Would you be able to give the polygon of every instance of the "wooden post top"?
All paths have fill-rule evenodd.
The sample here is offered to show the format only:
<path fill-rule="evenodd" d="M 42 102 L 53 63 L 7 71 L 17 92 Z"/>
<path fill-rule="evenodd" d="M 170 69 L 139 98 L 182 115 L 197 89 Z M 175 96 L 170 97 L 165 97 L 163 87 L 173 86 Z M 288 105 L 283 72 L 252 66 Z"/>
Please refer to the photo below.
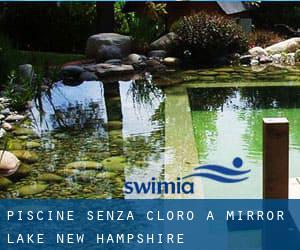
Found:
<path fill-rule="evenodd" d="M 288 118 L 263 118 L 263 123 L 266 124 L 287 124 L 290 122 L 286 119 Z"/>

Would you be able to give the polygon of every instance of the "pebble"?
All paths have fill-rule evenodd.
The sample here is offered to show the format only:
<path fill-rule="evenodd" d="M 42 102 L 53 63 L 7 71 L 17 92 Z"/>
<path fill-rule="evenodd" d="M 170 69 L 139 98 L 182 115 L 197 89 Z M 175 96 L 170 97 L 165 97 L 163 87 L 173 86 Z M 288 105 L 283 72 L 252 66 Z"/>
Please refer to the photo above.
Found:
<path fill-rule="evenodd" d="M 25 119 L 25 116 L 21 115 L 10 115 L 6 117 L 5 121 L 9 122 L 20 121 Z"/>
<path fill-rule="evenodd" d="M 6 108 L 0 112 L 1 114 L 6 116 L 11 114 L 11 112 L 9 108 Z"/>
<path fill-rule="evenodd" d="M 13 127 L 10 123 L 6 122 L 4 122 L 1 127 L 5 130 L 7 131 L 11 131 L 13 128 Z"/>

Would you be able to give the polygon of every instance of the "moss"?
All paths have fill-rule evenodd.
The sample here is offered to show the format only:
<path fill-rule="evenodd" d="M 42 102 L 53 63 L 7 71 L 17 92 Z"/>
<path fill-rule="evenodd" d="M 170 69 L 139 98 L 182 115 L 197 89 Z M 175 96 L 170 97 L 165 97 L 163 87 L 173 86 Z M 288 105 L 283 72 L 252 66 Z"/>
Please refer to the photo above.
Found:
<path fill-rule="evenodd" d="M 9 179 L 4 177 L 0 176 L 0 190 L 4 191 L 7 190 L 7 189 L 12 183 Z"/>
<path fill-rule="evenodd" d="M 36 183 L 28 185 L 23 186 L 17 189 L 17 191 L 21 197 L 22 196 L 33 195 L 44 192 L 48 187 L 48 184 L 47 184 L 40 182 L 36 182 Z"/>
<path fill-rule="evenodd" d="M 101 162 L 105 169 L 105 170 L 113 172 L 116 171 L 122 171 L 126 165 L 126 158 L 125 158 L 121 156 L 114 156 L 105 159 Z"/>
<path fill-rule="evenodd" d="M 46 173 L 41 175 L 37 178 L 37 180 L 42 181 L 49 183 L 58 183 L 63 181 L 64 179 L 64 178 L 58 175 L 50 173 Z"/>
<path fill-rule="evenodd" d="M 66 165 L 65 169 L 84 169 L 89 170 L 100 169 L 102 168 L 102 164 L 98 162 L 90 161 L 76 161 L 78 162 L 73 162 Z"/>
<path fill-rule="evenodd" d="M 34 152 L 29 151 L 25 150 L 15 150 L 11 151 L 18 159 L 25 163 L 29 163 L 29 164 L 37 162 L 39 158 L 37 154 Z"/>

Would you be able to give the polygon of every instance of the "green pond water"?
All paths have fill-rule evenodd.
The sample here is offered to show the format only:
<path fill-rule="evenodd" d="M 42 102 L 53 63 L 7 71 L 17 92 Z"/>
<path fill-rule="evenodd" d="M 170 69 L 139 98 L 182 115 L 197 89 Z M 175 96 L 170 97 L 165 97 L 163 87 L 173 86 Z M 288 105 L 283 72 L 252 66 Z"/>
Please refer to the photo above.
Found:
<path fill-rule="evenodd" d="M 199 160 L 200 164 L 209 164 L 213 163 L 232 167 L 232 159 L 238 156 L 244 160 L 244 169 L 251 169 L 249 177 L 246 181 L 237 184 L 225 185 L 207 180 L 203 180 L 204 184 L 205 197 L 242 197 L 257 198 L 262 197 L 262 119 L 265 117 L 287 117 L 290 123 L 290 177 L 296 177 L 300 176 L 300 166 L 299 168 L 300 157 L 300 87 L 291 87 L 269 86 L 267 87 L 243 87 L 213 88 L 200 88 L 188 90 L 191 105 L 193 125 Z"/>
<path fill-rule="evenodd" d="M 283 116 L 288 118 L 290 123 L 291 148 L 290 173 L 291 177 L 300 175 L 297 165 L 300 154 L 300 133 L 297 129 L 300 122 L 300 87 L 298 87 L 298 69 L 275 69 L 256 72 L 249 68 L 222 68 L 211 70 L 192 70 L 161 75 L 152 79 L 148 76 L 143 80 L 112 82 L 85 82 L 76 86 L 68 86 L 59 81 L 51 89 L 35 100 L 29 119 L 11 134 L 2 140 L 8 150 L 16 154 L 22 163 L 17 173 L 7 179 L 0 178 L 0 198 L 108 198 L 164 198 L 164 195 L 156 194 L 123 194 L 124 181 L 148 182 L 153 176 L 159 180 L 173 180 L 191 173 L 196 165 L 211 163 L 232 166 L 231 160 L 238 155 L 244 160 L 244 167 L 252 170 L 249 179 L 243 183 L 227 185 L 200 178 L 195 179 L 196 190 L 193 196 L 174 196 L 170 198 L 252 198 L 261 197 L 262 189 L 261 144 L 262 118 L 269 116 Z M 248 85 L 253 87 L 235 87 Z"/>

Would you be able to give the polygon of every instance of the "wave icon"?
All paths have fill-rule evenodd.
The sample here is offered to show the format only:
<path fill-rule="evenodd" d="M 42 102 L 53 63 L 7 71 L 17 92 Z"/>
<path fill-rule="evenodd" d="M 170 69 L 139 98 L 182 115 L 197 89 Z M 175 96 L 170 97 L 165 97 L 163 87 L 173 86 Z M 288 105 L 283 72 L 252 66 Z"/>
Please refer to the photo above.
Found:
<path fill-rule="evenodd" d="M 192 177 L 202 177 L 214 180 L 218 182 L 227 183 L 235 183 L 247 180 L 248 178 L 249 177 L 237 178 L 236 177 L 246 176 L 245 175 L 251 171 L 252 170 L 237 170 L 237 169 L 242 167 L 243 163 L 242 159 L 238 157 L 235 157 L 232 163 L 233 165 L 236 169 L 232 169 L 224 166 L 211 164 L 201 166 L 194 169 L 198 171 L 199 172 L 183 177 L 183 179 L 184 179 Z M 207 169 L 207 172 L 203 172 L 202 170 L 206 171 Z"/>

